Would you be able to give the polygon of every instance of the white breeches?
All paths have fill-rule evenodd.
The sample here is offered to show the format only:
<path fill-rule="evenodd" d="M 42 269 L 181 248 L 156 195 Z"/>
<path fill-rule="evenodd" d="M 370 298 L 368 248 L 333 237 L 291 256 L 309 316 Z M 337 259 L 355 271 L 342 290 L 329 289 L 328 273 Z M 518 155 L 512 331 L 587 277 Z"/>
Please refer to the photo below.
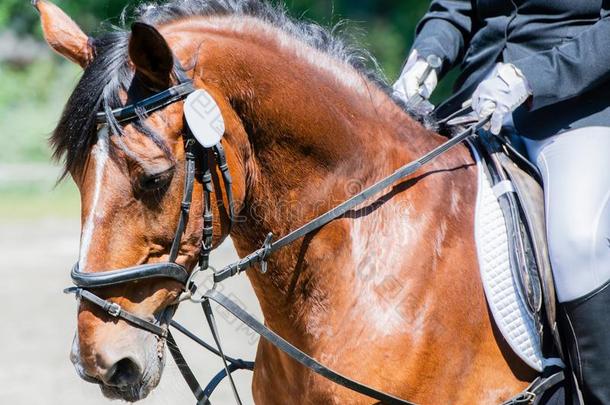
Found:
<path fill-rule="evenodd" d="M 543 175 L 549 252 L 558 295 L 559 302 L 567 302 L 582 297 L 608 282 L 610 278 L 610 127 L 588 127 L 562 133 L 552 138 L 538 141 L 523 138 L 531 161 L 537 165 Z"/>

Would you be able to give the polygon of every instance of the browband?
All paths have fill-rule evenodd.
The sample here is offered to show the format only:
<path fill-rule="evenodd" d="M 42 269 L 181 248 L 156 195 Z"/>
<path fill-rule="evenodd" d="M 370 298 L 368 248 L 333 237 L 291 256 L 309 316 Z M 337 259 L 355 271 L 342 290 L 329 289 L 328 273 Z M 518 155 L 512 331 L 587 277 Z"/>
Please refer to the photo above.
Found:
<path fill-rule="evenodd" d="M 141 110 L 147 113 L 153 112 L 184 98 L 194 91 L 195 89 L 191 81 L 189 80 L 156 94 L 142 100 L 129 105 L 112 110 L 111 113 L 119 123 L 129 121 L 138 118 L 137 110 Z M 96 117 L 97 123 L 106 123 L 107 119 L 106 112 L 97 112 Z"/>

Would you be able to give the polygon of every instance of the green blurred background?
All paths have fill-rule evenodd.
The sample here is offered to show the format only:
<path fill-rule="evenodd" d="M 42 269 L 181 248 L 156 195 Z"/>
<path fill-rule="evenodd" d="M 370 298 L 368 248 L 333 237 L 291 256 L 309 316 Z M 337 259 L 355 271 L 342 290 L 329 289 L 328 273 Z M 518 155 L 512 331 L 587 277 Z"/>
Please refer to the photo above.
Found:
<path fill-rule="evenodd" d="M 63 106 L 80 75 L 80 69 L 53 54 L 43 42 L 37 14 L 28 0 L 0 0 L 0 220 L 7 221 L 51 216 L 77 218 L 79 211 L 78 194 L 70 180 L 55 186 L 58 170 L 51 161 L 47 140 L 59 117 Z M 380 63 L 390 82 L 396 79 L 412 40 L 416 23 L 426 10 L 429 0 L 285 0 L 293 16 L 316 20 L 327 27 L 345 19 L 352 20 L 351 28 L 359 31 L 362 46 L 370 50 Z M 118 17 L 125 6 L 135 3 L 122 0 L 56 0 L 57 4 L 63 9 L 88 33 L 94 36 L 110 24 L 118 24 Z M 449 76 L 441 84 L 434 97 L 437 102 L 447 96 L 453 76 Z"/>

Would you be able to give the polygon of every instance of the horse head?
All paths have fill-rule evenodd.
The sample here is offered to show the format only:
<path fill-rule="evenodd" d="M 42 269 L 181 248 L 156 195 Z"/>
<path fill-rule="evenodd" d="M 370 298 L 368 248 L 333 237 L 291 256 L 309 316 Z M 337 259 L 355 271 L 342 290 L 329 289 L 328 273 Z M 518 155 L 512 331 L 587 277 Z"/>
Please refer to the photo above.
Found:
<path fill-rule="evenodd" d="M 84 73 L 66 106 L 64 113 L 51 141 L 58 157 L 66 158 L 65 173 L 77 184 L 81 197 L 81 239 L 77 272 L 84 274 L 95 274 L 133 266 L 168 262 L 182 212 L 187 167 L 184 156 L 190 153 L 197 157 L 189 216 L 180 235 L 173 262 L 189 271 L 196 266 L 202 243 L 203 211 L 202 161 L 213 158 L 196 145 L 188 145 L 186 124 L 181 100 L 151 111 L 135 110 L 136 119 L 124 122 L 115 118 L 111 111 L 162 92 L 184 80 L 187 74 L 182 67 L 189 62 L 184 53 L 174 52 L 166 39 L 153 26 L 143 23 L 134 23 L 130 32 L 115 32 L 94 40 L 90 38 L 54 4 L 41 0 L 35 4 L 40 13 L 45 39 L 56 52 L 83 67 Z M 164 339 L 118 318 L 114 318 L 82 299 L 78 311 L 78 324 L 70 357 L 81 378 L 100 384 L 106 396 L 133 401 L 144 397 L 158 384 L 164 363 Z M 166 328 L 175 308 L 176 301 L 184 286 L 173 280 L 163 278 L 137 281 L 95 289 L 100 298 L 119 305 L 122 309 Z M 228 211 L 219 209 L 223 201 L 228 205 L 227 194 L 212 192 L 211 199 L 220 203 L 210 205 L 214 217 L 212 246 L 217 246 L 228 234 Z M 227 117 L 226 154 L 230 164 L 235 167 L 236 154 L 229 142 L 240 136 L 234 112 L 219 94 L 222 116 Z M 236 169 L 233 173 L 233 193 L 237 202 L 243 200 L 243 173 Z M 211 177 L 215 183 L 221 175 L 214 171 Z M 211 87 L 209 93 L 218 94 Z"/>

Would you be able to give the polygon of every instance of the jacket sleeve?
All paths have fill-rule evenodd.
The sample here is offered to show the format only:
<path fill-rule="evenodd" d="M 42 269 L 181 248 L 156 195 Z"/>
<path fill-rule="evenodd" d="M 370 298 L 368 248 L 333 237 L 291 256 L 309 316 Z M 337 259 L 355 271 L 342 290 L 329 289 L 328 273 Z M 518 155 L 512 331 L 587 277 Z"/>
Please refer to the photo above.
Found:
<path fill-rule="evenodd" d="M 534 54 L 525 58 L 513 62 L 524 74 L 532 91 L 532 99 L 531 110 L 535 110 L 587 92 L 610 78 L 610 47 L 607 43 L 610 39 L 610 0 L 603 0 L 600 18 L 597 22 L 573 38 L 552 49 Z"/>
<path fill-rule="evenodd" d="M 443 61 L 443 71 L 447 71 L 461 59 L 463 52 L 470 40 L 473 23 L 472 16 L 473 12 L 471 0 L 433 0 L 428 11 L 419 23 L 416 29 L 416 37 L 413 46 L 424 59 L 431 54 L 439 56 Z"/>

